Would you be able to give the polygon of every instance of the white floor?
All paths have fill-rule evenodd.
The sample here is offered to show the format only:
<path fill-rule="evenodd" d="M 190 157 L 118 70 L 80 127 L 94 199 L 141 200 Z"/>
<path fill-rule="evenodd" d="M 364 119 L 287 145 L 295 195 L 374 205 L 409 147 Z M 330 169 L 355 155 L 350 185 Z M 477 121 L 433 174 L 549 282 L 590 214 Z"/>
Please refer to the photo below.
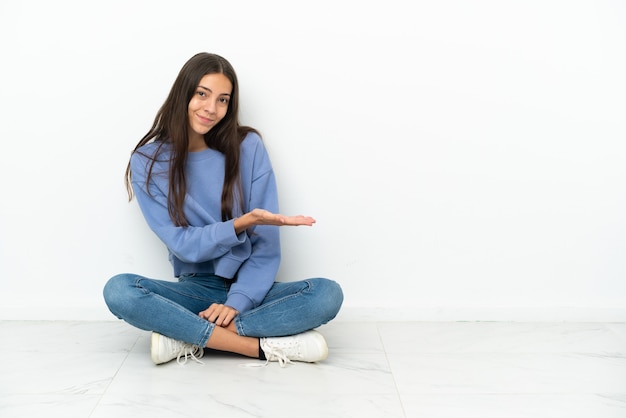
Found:
<path fill-rule="evenodd" d="M 2 362 L 0 368 L 0 417 L 10 418 L 43 416 L 108 418 L 141 417 L 343 417 L 422 417 L 435 418 L 477 417 L 484 418 L 549 417 L 626 418 L 626 323 L 389 322 L 381 323 L 335 322 L 318 329 L 326 336 L 330 349 L 329 359 L 319 364 L 297 363 L 281 369 L 276 362 L 264 367 L 242 367 L 255 360 L 224 354 L 206 354 L 203 365 L 192 362 L 182 366 L 174 362 L 159 366 L 152 365 L 149 356 L 149 334 L 132 328 L 121 322 L 56 322 L 0 321 Z"/>

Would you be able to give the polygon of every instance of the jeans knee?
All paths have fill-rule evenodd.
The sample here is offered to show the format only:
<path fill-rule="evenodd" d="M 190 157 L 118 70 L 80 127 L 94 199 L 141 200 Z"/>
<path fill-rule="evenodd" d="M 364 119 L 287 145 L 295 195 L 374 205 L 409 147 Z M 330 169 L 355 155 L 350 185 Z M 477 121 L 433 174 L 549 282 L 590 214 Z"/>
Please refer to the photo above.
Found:
<path fill-rule="evenodd" d="M 344 297 L 341 286 L 335 281 L 323 278 L 318 279 L 318 287 L 320 288 L 321 298 L 326 307 L 329 320 L 335 317 L 338 313 L 342 305 Z"/>
<path fill-rule="evenodd" d="M 110 311 L 117 316 L 120 309 L 126 304 L 125 300 L 129 289 L 129 284 L 134 276 L 129 274 L 119 274 L 114 276 L 108 280 L 103 289 L 103 297 Z"/>

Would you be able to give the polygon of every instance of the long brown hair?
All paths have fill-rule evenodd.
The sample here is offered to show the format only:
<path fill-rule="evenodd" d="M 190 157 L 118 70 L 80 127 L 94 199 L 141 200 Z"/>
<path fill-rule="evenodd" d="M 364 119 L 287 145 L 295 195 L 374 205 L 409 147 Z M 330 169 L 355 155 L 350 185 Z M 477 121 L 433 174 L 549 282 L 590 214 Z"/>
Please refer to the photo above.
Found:
<path fill-rule="evenodd" d="M 218 73 L 226 76 L 232 84 L 232 91 L 227 112 L 223 119 L 203 137 L 207 146 L 224 154 L 225 158 L 225 173 L 221 199 L 221 215 L 223 221 L 232 219 L 236 195 L 242 212 L 243 208 L 239 171 L 240 145 L 248 132 L 259 133 L 255 129 L 245 126 L 240 126 L 238 118 L 239 96 L 237 77 L 233 67 L 228 61 L 219 55 L 207 53 L 198 53 L 188 60 L 181 69 L 173 85 L 167 98 L 157 113 L 151 128 L 135 147 L 133 153 L 138 151 L 140 147 L 152 141 L 159 144 L 154 155 L 145 155 L 151 160 L 146 181 L 146 190 L 150 181 L 154 164 L 158 159 L 162 146 L 166 143 L 170 144 L 168 206 L 169 215 L 176 226 L 189 226 L 183 210 L 183 204 L 186 191 L 185 165 L 187 159 L 189 142 L 188 137 L 189 124 L 188 117 L 188 105 L 200 81 L 205 75 Z M 126 169 L 125 181 L 129 199 L 132 200 L 133 196 L 131 167 L 129 162 Z"/>

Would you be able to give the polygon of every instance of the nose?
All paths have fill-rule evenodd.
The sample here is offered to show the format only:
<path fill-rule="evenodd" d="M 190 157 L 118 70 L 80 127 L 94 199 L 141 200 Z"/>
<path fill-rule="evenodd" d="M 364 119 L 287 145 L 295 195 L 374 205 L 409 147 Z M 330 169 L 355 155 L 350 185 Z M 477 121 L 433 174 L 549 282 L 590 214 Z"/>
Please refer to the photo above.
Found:
<path fill-rule="evenodd" d="M 216 105 L 215 101 L 211 100 L 206 100 L 204 104 L 204 109 L 207 113 L 212 114 L 216 112 Z"/>

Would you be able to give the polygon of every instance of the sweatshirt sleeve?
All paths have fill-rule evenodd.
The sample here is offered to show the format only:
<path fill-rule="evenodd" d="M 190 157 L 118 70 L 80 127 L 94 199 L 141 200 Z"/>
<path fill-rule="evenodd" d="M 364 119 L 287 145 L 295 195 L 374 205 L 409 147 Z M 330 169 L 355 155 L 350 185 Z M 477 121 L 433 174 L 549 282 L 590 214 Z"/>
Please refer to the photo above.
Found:
<path fill-rule="evenodd" d="M 242 244 L 247 238 L 245 233 L 236 235 L 232 219 L 225 222 L 216 222 L 202 226 L 190 226 L 184 227 L 176 226 L 170 218 L 167 206 L 167 190 L 163 190 L 168 182 L 151 181 L 149 185 L 149 192 L 146 188 L 146 158 L 134 153 L 131 159 L 132 181 L 132 186 L 141 210 L 149 226 L 158 237 L 177 258 L 186 263 L 198 263 L 218 258 L 230 251 L 232 247 Z M 158 173 L 152 175 L 158 176 Z"/>
<path fill-rule="evenodd" d="M 236 281 L 232 284 L 225 304 L 234 308 L 242 313 L 260 305 L 274 282 L 279 268 L 281 257 L 279 227 L 268 225 L 255 226 L 249 235 L 252 246 L 251 255 L 241 266 L 237 274 Z M 262 143 L 258 142 L 255 150 L 254 161 L 254 168 L 251 178 L 248 206 L 250 210 L 257 208 L 265 209 L 274 213 L 279 213 L 276 180 L 267 153 Z"/>

